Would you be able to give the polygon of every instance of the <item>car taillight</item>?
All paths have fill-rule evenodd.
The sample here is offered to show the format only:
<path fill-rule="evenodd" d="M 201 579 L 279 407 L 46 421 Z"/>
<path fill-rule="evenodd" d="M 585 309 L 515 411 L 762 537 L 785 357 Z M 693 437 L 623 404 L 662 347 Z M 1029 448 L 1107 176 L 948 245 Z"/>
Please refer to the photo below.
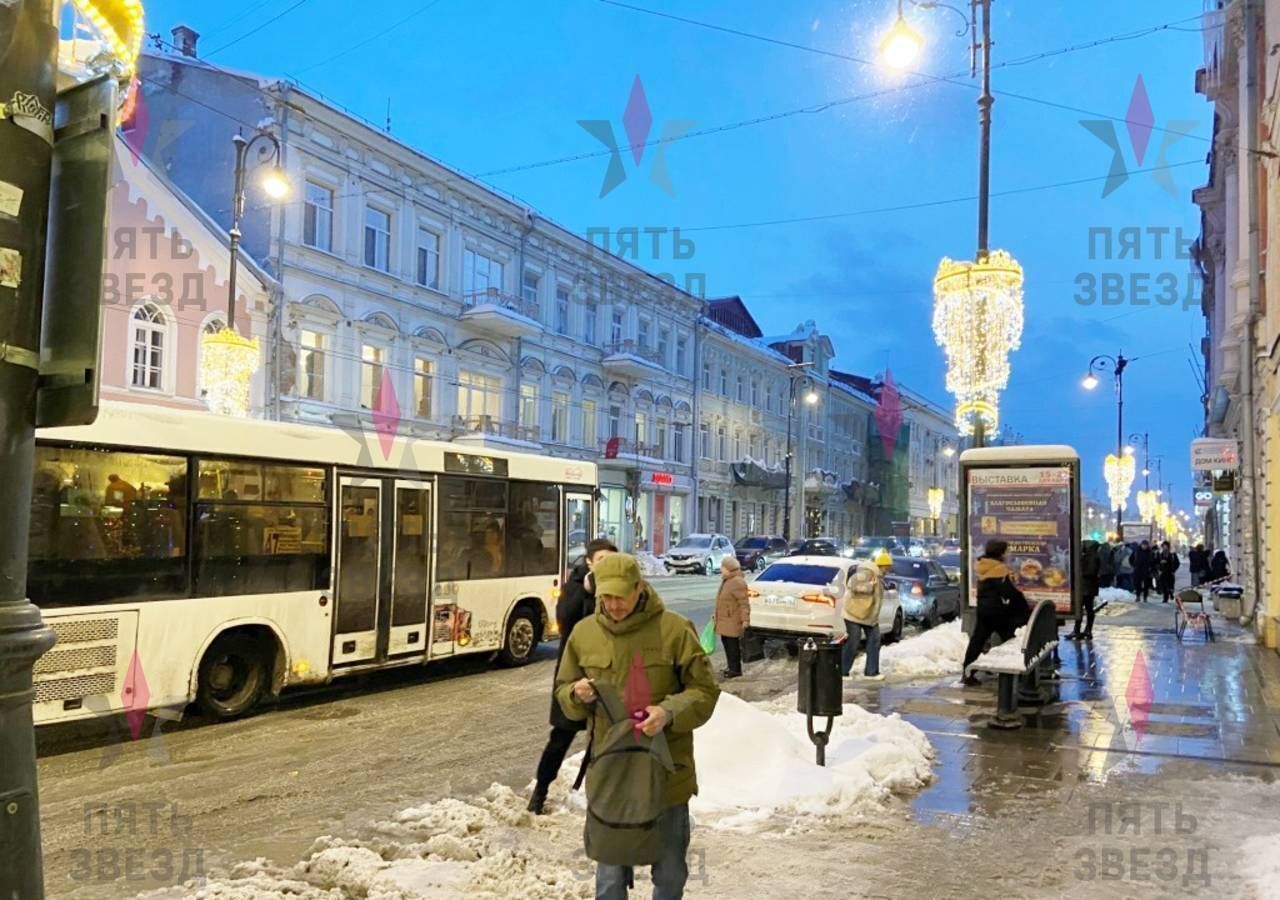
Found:
<path fill-rule="evenodd" d="M 914 596 L 923 596 L 924 594 L 923 586 L 921 582 L 913 582 L 911 589 L 911 594 Z"/>
<path fill-rule="evenodd" d="M 801 599 L 806 602 L 819 603 L 834 607 L 835 605 L 835 598 L 828 594 L 824 593 L 808 593 L 801 596 Z"/>

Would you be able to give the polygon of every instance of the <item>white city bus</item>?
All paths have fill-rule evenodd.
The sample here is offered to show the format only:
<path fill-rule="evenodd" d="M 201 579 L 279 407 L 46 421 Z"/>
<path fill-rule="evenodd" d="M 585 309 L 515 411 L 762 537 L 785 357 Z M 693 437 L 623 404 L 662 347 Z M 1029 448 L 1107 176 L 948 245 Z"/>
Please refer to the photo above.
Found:
<path fill-rule="evenodd" d="M 220 719 L 243 715 L 268 692 L 390 666 L 417 665 L 464 654 L 496 654 L 508 666 L 526 663 L 540 640 L 555 633 L 554 605 L 562 574 L 594 529 L 594 464 L 333 428 L 240 420 L 131 404 L 105 404 L 95 425 L 39 431 L 35 456 L 28 593 L 59 638 L 35 668 L 35 722 L 67 721 L 110 712 L 184 708 L 192 699 Z"/>

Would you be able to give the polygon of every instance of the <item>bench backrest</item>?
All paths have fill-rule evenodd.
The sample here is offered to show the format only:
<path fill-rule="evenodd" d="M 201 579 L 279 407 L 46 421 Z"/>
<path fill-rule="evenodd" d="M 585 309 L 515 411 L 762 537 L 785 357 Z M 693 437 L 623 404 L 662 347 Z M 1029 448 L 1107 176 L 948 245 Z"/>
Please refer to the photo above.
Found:
<path fill-rule="evenodd" d="M 1040 656 L 1042 650 L 1049 645 L 1055 645 L 1058 641 L 1058 622 L 1055 604 L 1048 600 L 1042 600 L 1036 606 L 1023 632 L 1022 645 L 1024 660 L 1028 665 Z"/>

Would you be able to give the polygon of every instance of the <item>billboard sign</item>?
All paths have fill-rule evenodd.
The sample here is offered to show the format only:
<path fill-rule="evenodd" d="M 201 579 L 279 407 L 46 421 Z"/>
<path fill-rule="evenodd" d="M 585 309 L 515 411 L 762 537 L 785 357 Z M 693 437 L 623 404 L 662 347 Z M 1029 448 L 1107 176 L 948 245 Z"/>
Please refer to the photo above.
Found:
<path fill-rule="evenodd" d="M 1239 451 L 1238 442 L 1234 439 L 1200 438 L 1191 442 L 1191 468 L 1195 471 L 1212 471 L 1233 470 L 1239 467 Z"/>

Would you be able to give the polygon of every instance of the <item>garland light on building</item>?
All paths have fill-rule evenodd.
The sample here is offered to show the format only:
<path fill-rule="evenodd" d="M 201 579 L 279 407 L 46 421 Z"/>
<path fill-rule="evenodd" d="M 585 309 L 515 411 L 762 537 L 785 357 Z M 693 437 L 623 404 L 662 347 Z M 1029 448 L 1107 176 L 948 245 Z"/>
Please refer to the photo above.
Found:
<path fill-rule="evenodd" d="M 144 8 L 140 0 L 74 0 L 74 7 L 86 17 L 102 38 L 108 51 L 118 60 L 125 74 L 132 74 L 141 50 L 141 46 L 144 35 Z"/>
<path fill-rule="evenodd" d="M 1157 502 L 1157 495 L 1156 491 L 1148 489 L 1138 491 L 1136 497 L 1137 504 L 1140 516 L 1144 523 L 1153 523 Z"/>

